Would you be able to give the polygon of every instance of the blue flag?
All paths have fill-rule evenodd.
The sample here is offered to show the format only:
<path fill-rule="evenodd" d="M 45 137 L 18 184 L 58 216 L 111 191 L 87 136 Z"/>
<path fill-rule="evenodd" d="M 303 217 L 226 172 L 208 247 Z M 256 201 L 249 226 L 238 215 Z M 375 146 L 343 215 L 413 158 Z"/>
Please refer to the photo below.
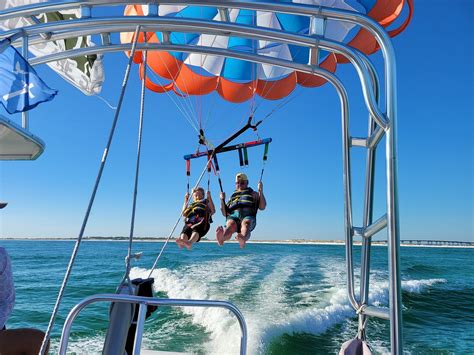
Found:
<path fill-rule="evenodd" d="M 0 101 L 8 112 L 11 114 L 30 110 L 43 102 L 51 100 L 57 93 L 57 91 L 49 88 L 41 79 L 30 64 L 24 59 L 14 47 L 10 45 L 0 53 Z M 5 46 L 7 39 L 0 42 L 0 49 Z"/>

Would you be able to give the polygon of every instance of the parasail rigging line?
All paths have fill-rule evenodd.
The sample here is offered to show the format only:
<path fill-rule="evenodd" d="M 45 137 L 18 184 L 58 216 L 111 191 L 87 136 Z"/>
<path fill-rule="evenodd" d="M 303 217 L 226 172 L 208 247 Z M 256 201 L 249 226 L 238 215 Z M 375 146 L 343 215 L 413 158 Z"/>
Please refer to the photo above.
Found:
<path fill-rule="evenodd" d="M 197 125 L 195 123 L 192 117 L 193 114 L 188 112 L 188 111 L 184 105 L 179 103 L 181 101 L 177 98 L 173 97 L 173 95 L 169 93 L 169 92 L 165 90 L 165 92 L 170 99 L 173 103 L 178 109 L 181 113 L 185 119 L 195 131 L 199 133 L 199 129 Z M 151 69 L 149 72 L 154 78 L 158 78 L 157 74 L 155 74 Z M 163 87 L 163 85 L 159 84 L 157 85 L 159 85 Z"/>
<path fill-rule="evenodd" d="M 39 353 L 44 355 L 59 308 L 69 278 L 80 246 L 96 194 L 108 156 L 118 119 L 120 114 L 125 92 L 128 82 L 130 71 L 132 65 L 138 39 L 138 34 L 140 31 L 140 25 L 137 25 L 135 32 L 135 38 L 132 47 L 131 53 L 125 72 L 120 95 L 108 139 L 101 161 L 100 167 L 97 176 L 82 225 L 78 236 L 61 286 L 53 310 Z"/>
<path fill-rule="evenodd" d="M 285 106 L 296 98 L 301 95 L 303 91 L 301 90 L 296 90 L 299 88 L 294 88 L 296 89 L 281 102 L 277 105 L 264 116 L 261 121 L 263 122 L 264 121 L 271 116 L 280 109 Z M 304 84 L 311 78 L 308 75 L 300 86 L 304 86 Z M 257 110 L 261 103 L 257 105 L 257 107 L 254 112 Z"/>
<path fill-rule="evenodd" d="M 195 123 L 194 117 L 196 116 L 196 112 L 192 105 L 189 101 L 189 95 L 185 96 L 174 90 L 175 94 L 183 98 L 183 102 L 181 103 L 180 99 L 173 100 L 172 95 L 167 91 L 169 90 L 164 90 L 176 106 L 182 108 L 181 112 L 185 117 L 192 127 L 198 132 L 198 127 Z M 165 68 L 173 82 L 176 78 L 171 72 L 168 66 L 161 56 L 159 54 L 158 56 L 161 62 Z M 171 54 L 177 66 L 179 66 L 177 59 Z M 163 88 L 163 85 L 161 84 L 159 78 L 155 81 Z M 159 77 L 151 70 L 152 73 L 155 78 Z M 188 113 L 185 116 L 183 112 Z M 186 82 L 184 86 L 186 87 Z"/>
<path fill-rule="evenodd" d="M 252 118 L 254 117 L 250 116 L 246 124 L 236 132 L 230 136 L 217 146 L 213 149 L 206 152 L 197 152 L 194 154 L 184 156 L 186 160 L 192 159 L 206 155 L 208 155 L 209 159 L 208 165 L 211 160 L 213 160 L 216 174 L 217 174 L 220 190 L 222 192 L 224 192 L 222 182 L 220 176 L 220 171 L 217 158 L 217 154 L 224 151 L 233 150 L 225 146 L 226 145 L 249 129 L 257 130 L 257 128 L 262 122 L 262 121 L 252 124 Z M 190 173 L 190 163 L 187 163 L 187 174 Z"/>
<path fill-rule="evenodd" d="M 193 119 L 193 111 L 189 106 L 189 105 L 186 106 L 187 101 L 181 102 L 179 98 L 175 98 L 169 91 L 165 90 L 164 91 L 170 99 L 175 105 L 178 109 L 183 115 L 183 116 L 191 126 L 197 133 L 199 130 Z M 163 88 L 163 86 L 160 82 L 157 74 L 154 73 L 153 70 L 150 70 L 151 75 L 158 80 L 155 81 Z M 161 57 L 160 58 L 160 59 L 168 72 L 171 78 L 173 76 L 172 75 L 168 67 Z"/>
<path fill-rule="evenodd" d="M 185 95 L 181 95 L 181 88 L 178 88 L 180 92 L 178 93 L 173 85 L 173 89 L 175 93 L 184 98 L 184 102 L 187 104 L 190 109 L 190 113 L 194 111 L 193 117 L 194 116 L 196 120 L 197 123 L 199 115 L 196 106 L 193 106 L 192 101 L 189 94 L 188 86 L 186 80 L 187 79 L 183 79 L 184 88 L 185 92 L 184 90 Z M 176 63 L 177 67 L 181 67 L 180 66 L 177 59 L 174 55 L 171 55 Z M 170 72 L 168 67 L 166 63 L 164 63 L 168 72 Z M 174 81 L 177 78 L 173 77 L 170 73 L 171 78 L 172 76 Z M 185 32 L 184 35 L 186 39 L 187 34 Z M 178 71 L 177 76 L 179 76 L 180 72 L 179 73 Z M 185 65 L 184 62 L 183 65 Z"/>
<path fill-rule="evenodd" d="M 269 95 L 275 87 L 278 80 L 276 79 L 274 80 L 265 80 L 265 83 L 262 90 L 262 93 Z M 278 68 L 272 64 L 270 73 L 267 78 L 271 78 L 274 72 L 275 68 Z M 300 54 L 303 49 L 302 47 L 299 47 L 296 52 L 297 53 L 293 56 L 296 57 L 300 55 Z M 255 113 L 262 103 L 263 101 L 262 99 L 256 106 L 253 112 L 253 114 Z M 307 76 L 302 85 L 304 85 L 309 78 L 309 76 Z M 268 90 L 267 92 L 266 89 L 269 84 L 270 86 Z"/>

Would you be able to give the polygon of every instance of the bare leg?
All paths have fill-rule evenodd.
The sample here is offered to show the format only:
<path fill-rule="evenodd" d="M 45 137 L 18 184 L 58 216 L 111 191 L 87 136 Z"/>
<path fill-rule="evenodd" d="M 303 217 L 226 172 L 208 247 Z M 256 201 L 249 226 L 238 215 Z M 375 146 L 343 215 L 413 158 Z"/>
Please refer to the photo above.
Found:
<path fill-rule="evenodd" d="M 180 249 L 181 249 L 184 247 L 190 249 L 192 243 L 190 244 L 189 240 L 188 242 L 188 237 L 186 234 L 182 233 L 179 238 L 176 239 L 176 243 L 177 243 Z"/>
<path fill-rule="evenodd" d="M 222 226 L 218 226 L 216 230 L 216 238 L 218 245 L 222 246 L 224 243 L 223 238 L 224 232 L 224 228 Z"/>
<path fill-rule="evenodd" d="M 240 248 L 244 248 L 246 244 L 250 237 L 250 231 L 251 221 L 245 218 L 242 222 L 241 229 L 241 233 L 237 233 L 236 240 L 239 242 Z"/>
<path fill-rule="evenodd" d="M 233 232 L 234 234 L 237 230 L 237 226 L 236 222 L 232 220 L 228 220 L 226 223 L 226 226 L 224 230 L 224 234 L 223 237 L 224 241 L 227 241 L 231 239 Z"/>
<path fill-rule="evenodd" d="M 216 231 L 216 235 L 217 243 L 221 246 L 223 245 L 225 241 L 228 241 L 231 237 L 233 233 L 237 230 L 237 226 L 235 222 L 229 219 L 226 223 L 226 227 L 219 226 Z"/>
<path fill-rule="evenodd" d="M 19 329 L 12 329 L 0 331 L 0 353 L 5 355 L 24 354 L 29 355 L 38 354 L 45 334 L 41 331 L 35 329 L 25 328 Z M 49 341 L 45 352 L 47 355 L 49 348 Z"/>
<path fill-rule="evenodd" d="M 200 236 L 199 237 L 199 233 L 194 231 L 191 235 L 191 238 L 189 240 L 189 245 L 188 250 L 190 250 L 193 244 L 194 243 L 198 241 Z"/>

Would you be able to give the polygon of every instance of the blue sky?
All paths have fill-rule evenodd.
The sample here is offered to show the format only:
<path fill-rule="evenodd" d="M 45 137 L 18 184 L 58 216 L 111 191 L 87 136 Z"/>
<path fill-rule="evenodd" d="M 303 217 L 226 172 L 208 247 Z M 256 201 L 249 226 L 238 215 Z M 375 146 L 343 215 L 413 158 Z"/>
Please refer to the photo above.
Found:
<path fill-rule="evenodd" d="M 399 190 L 401 239 L 473 240 L 473 116 L 472 27 L 470 20 L 474 7 L 470 0 L 452 2 L 417 0 L 412 24 L 394 40 L 398 67 L 398 108 Z M 0 214 L 0 235 L 4 237 L 74 237 L 78 234 L 98 169 L 114 112 L 97 98 L 85 96 L 66 83 L 46 66 L 36 68 L 44 80 L 60 92 L 53 101 L 41 105 L 31 112 L 30 131 L 46 142 L 46 152 L 35 162 L 0 162 L 0 199 L 10 203 Z M 339 102 L 335 90 L 329 85 L 314 89 L 297 89 L 294 99 L 267 119 L 259 128 L 260 137 L 273 137 L 264 177 L 264 189 L 268 203 L 267 209 L 259 214 L 257 228 L 252 237 L 256 239 L 344 239 L 341 126 Z M 197 145 L 196 135 L 168 96 L 147 92 L 140 181 L 135 236 L 167 236 L 178 217 L 186 187 L 185 165 L 182 155 L 194 152 Z M 130 220 L 137 138 L 140 85 L 137 69 L 133 68 L 128 91 L 108 161 L 85 235 L 128 236 Z M 210 117 L 205 129 L 209 138 L 215 145 L 239 128 L 246 119 L 250 106 L 226 103 L 215 94 L 202 99 L 203 114 Z M 367 114 L 362 102 L 360 84 L 351 65 L 339 65 L 337 73 L 349 90 L 351 109 L 351 133 L 356 136 L 365 135 Z M 112 54 L 105 57 L 106 81 L 101 96 L 113 103 L 117 101 L 126 61 L 123 54 Z M 364 154 L 362 149 L 353 151 L 354 222 L 360 226 L 362 222 Z M 220 155 L 222 177 L 228 196 L 232 191 L 234 174 L 240 170 L 237 152 Z M 383 147 L 377 164 L 375 219 L 385 212 Z M 260 173 L 263 148 L 249 149 L 250 166 L 244 170 L 250 178 L 250 184 L 256 186 Z M 279 103 L 258 101 L 257 117 L 263 117 Z M 192 181 L 198 177 L 205 160 L 193 160 L 192 165 Z M 219 190 L 216 177 L 212 177 L 211 190 L 217 203 Z M 254 132 L 247 132 L 238 142 L 256 139 Z M 216 215 L 213 229 L 224 222 L 223 216 Z M 0 113 L 20 123 L 20 115 L 10 116 L 0 109 Z M 381 56 L 377 53 L 371 57 L 380 68 Z M 380 232 L 376 239 L 383 239 L 386 233 Z"/>

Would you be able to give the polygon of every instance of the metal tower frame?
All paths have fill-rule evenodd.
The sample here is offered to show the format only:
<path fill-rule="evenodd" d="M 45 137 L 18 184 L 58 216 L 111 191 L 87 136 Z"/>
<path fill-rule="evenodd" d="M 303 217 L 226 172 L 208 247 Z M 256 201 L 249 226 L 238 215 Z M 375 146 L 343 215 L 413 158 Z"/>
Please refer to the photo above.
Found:
<path fill-rule="evenodd" d="M 343 167 L 347 284 L 348 298 L 359 317 L 359 333 L 363 338 L 367 316 L 390 320 L 391 353 L 401 355 L 403 346 L 402 337 L 401 290 L 399 263 L 400 236 L 398 218 L 396 121 L 397 117 L 396 64 L 394 51 L 390 38 L 383 28 L 369 17 L 353 12 L 329 8 L 289 3 L 275 3 L 239 0 L 156 0 L 152 1 L 138 0 L 121 1 L 117 0 L 86 0 L 82 1 L 55 1 L 8 9 L 0 12 L 0 21 L 21 17 L 32 19 L 31 26 L 0 32 L 0 39 L 10 38 L 14 46 L 23 47 L 24 56 L 28 55 L 28 46 L 45 42 L 86 35 L 101 35 L 101 42 L 93 47 L 77 49 L 29 59 L 30 64 L 37 65 L 77 56 L 130 50 L 132 44 L 114 43 L 112 33 L 133 32 L 139 25 L 142 32 L 161 32 L 166 40 L 171 32 L 198 33 L 238 37 L 306 47 L 311 51 L 306 65 L 266 56 L 232 50 L 194 45 L 178 45 L 165 41 L 161 43 L 137 43 L 137 50 L 152 50 L 197 53 L 228 57 L 286 68 L 322 77 L 334 86 L 340 98 L 342 127 Z M 369 113 L 369 127 L 367 136 L 362 138 L 351 136 L 349 130 L 349 104 L 347 94 L 343 84 L 335 75 L 319 67 L 317 54 L 320 49 L 345 56 L 354 65 L 360 80 L 365 104 Z M 377 41 L 384 58 L 384 101 L 379 99 L 379 79 L 371 62 L 364 54 L 344 44 L 327 39 L 324 32 L 327 19 L 352 23 L 370 32 Z M 368 305 L 371 237 L 386 227 L 388 237 L 389 309 Z M 242 25 L 229 22 L 229 9 L 242 9 L 289 14 L 309 17 L 312 23 L 308 34 L 297 34 L 262 27 Z M 353 222 L 351 169 L 351 148 L 366 147 L 364 214 L 361 226 L 357 227 Z M 373 221 L 374 169 L 376 149 L 384 135 L 385 143 L 386 214 Z M 222 21 L 163 17 L 158 15 L 159 5 L 191 5 L 217 7 Z M 92 17 L 92 9 L 101 6 L 111 7 L 125 4 L 149 5 L 149 15 L 143 16 Z M 35 17 L 42 13 L 81 8 L 81 19 L 42 24 Z M 356 298 L 352 250 L 354 237 L 362 238 L 362 250 L 360 292 Z M 23 116 L 23 126 L 28 127 L 27 115 Z M 379 100 L 386 111 L 380 109 Z"/>

